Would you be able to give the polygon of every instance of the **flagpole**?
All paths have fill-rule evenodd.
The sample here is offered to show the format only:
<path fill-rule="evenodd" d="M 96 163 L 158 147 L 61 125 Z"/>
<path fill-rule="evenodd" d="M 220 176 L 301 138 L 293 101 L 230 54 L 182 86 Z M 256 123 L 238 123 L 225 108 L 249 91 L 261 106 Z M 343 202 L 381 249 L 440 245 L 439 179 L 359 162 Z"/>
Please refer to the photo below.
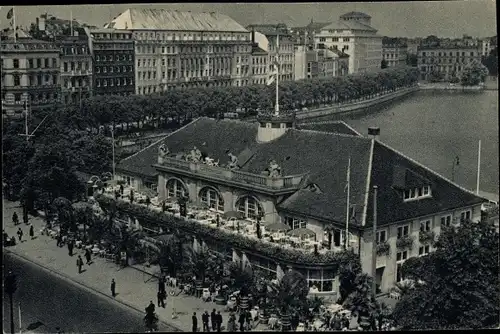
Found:
<path fill-rule="evenodd" d="M 71 37 L 73 37 L 73 21 L 72 10 L 70 10 L 70 27 Z"/>
<path fill-rule="evenodd" d="M 347 194 L 346 221 L 346 225 L 345 230 L 346 228 L 346 233 L 344 242 L 345 248 L 346 250 L 348 247 L 349 230 L 350 210 L 350 172 L 351 164 L 351 160 L 350 156 L 348 161 L 347 176 Z"/>
<path fill-rule="evenodd" d="M 481 154 L 481 140 L 479 140 L 478 147 L 478 153 L 477 170 L 477 179 L 476 190 L 476 194 L 479 195 L 480 187 L 480 172 Z"/>
<path fill-rule="evenodd" d="M 28 123 L 28 102 L 26 99 L 25 104 L 25 129 L 26 141 L 29 141 Z"/>
<path fill-rule="evenodd" d="M 276 54 L 277 59 L 276 62 L 278 66 L 277 65 L 276 78 L 276 95 L 275 100 L 276 98 L 275 105 L 275 116 L 278 116 L 279 114 L 279 34 L 278 32 L 277 39 L 277 44 L 276 42 L 277 48 L 277 56 Z"/>

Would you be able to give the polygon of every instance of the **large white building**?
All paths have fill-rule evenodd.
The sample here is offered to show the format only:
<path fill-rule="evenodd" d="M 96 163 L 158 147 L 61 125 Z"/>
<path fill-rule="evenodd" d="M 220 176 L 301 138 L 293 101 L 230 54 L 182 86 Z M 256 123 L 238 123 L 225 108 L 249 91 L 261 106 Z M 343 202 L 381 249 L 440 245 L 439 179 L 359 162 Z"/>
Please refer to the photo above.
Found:
<path fill-rule="evenodd" d="M 209 13 L 198 13 L 187 11 L 178 11 L 158 9 L 128 9 L 108 24 L 108 28 L 120 29 L 132 31 L 135 42 L 136 76 L 136 94 L 146 94 L 163 91 L 174 88 L 226 86 L 243 86 L 251 84 L 251 60 L 252 44 L 250 32 L 228 16 L 213 12 Z"/>
<path fill-rule="evenodd" d="M 378 35 L 376 29 L 371 26 L 371 17 L 366 14 L 358 12 L 351 12 L 340 16 L 338 21 L 322 28 L 320 33 L 315 35 L 315 48 L 338 49 L 349 55 L 349 73 L 364 72 L 372 72 L 380 69 L 383 57 L 382 52 L 382 36 Z"/>

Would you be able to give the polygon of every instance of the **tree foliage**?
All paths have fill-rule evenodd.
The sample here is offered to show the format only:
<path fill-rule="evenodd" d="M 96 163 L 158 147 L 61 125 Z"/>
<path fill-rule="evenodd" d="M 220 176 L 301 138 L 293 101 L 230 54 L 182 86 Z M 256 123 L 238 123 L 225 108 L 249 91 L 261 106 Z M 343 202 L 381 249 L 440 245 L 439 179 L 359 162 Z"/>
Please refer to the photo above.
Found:
<path fill-rule="evenodd" d="M 461 80 L 462 86 L 474 86 L 478 85 L 483 82 L 484 82 L 488 74 L 488 69 L 482 64 L 477 62 L 473 62 L 466 67 L 462 74 Z"/>
<path fill-rule="evenodd" d="M 500 309 L 499 258 L 499 236 L 492 224 L 488 222 L 475 223 L 471 222 L 465 222 L 460 227 L 447 229 L 439 238 L 436 244 L 436 251 L 426 256 L 406 261 L 403 266 L 403 276 L 415 282 L 414 287 L 406 292 L 396 306 L 394 313 L 394 318 L 402 329 L 472 329 L 489 328 L 498 326 Z"/>
<path fill-rule="evenodd" d="M 494 49 L 492 49 L 489 55 L 485 57 L 482 57 L 482 63 L 488 70 L 490 75 L 494 76 L 498 76 L 498 50 L 496 46 Z"/>

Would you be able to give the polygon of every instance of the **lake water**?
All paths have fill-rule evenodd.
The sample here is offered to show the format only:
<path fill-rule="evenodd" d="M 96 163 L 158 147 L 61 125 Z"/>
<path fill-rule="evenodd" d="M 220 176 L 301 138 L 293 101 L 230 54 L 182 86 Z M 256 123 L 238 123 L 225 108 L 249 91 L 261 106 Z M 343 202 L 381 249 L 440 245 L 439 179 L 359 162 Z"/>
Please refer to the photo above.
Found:
<path fill-rule="evenodd" d="M 425 92 L 421 91 L 389 106 L 368 115 L 357 115 L 345 116 L 341 118 L 365 136 L 370 125 L 380 127 L 380 140 L 401 152 L 425 165 L 451 180 L 452 174 L 452 168 L 455 157 L 459 156 L 459 165 L 455 167 L 455 181 L 466 188 L 476 191 L 478 140 L 482 141 L 480 191 L 499 194 L 499 139 L 498 116 L 498 91 L 485 91 L 481 93 L 437 92 Z"/>

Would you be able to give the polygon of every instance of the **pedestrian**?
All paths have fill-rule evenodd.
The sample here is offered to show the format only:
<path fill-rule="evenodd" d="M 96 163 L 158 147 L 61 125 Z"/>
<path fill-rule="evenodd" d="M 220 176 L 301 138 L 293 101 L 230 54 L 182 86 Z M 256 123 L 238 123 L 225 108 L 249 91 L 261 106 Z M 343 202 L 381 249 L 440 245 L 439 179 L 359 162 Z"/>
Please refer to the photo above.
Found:
<path fill-rule="evenodd" d="M 19 226 L 17 233 L 18 237 L 20 242 L 22 242 L 22 240 L 23 232 L 21 228 Z"/>
<path fill-rule="evenodd" d="M 223 321 L 222 315 L 221 315 L 219 310 L 216 317 L 217 331 L 217 332 L 221 332 L 221 328 Z"/>
<path fill-rule="evenodd" d="M 151 300 L 150 303 L 146 308 L 146 312 L 154 313 L 155 311 L 155 306 L 153 302 Z"/>
<path fill-rule="evenodd" d="M 238 321 L 240 325 L 240 331 L 242 332 L 244 331 L 245 317 L 245 313 L 243 312 L 241 312 L 239 316 L 239 320 Z"/>
<path fill-rule="evenodd" d="M 68 244 L 67 242 L 68 248 L 69 256 L 73 256 L 73 244 L 71 240 L 68 240 Z M 83 265 L 83 261 L 82 259 L 82 263 Z"/>
<path fill-rule="evenodd" d="M 228 332 L 235 332 L 236 330 L 236 317 L 233 312 L 232 314 L 231 312 L 228 322 L 228 327 L 227 325 Z"/>
<path fill-rule="evenodd" d="M 81 273 L 81 269 L 83 265 L 83 261 L 80 255 L 78 255 L 77 261 L 78 271 L 79 275 Z"/>
<path fill-rule="evenodd" d="M 17 213 L 18 212 L 14 212 L 12 218 L 12 222 L 13 220 L 14 225 L 18 225 L 19 223 L 19 219 Z"/>
<path fill-rule="evenodd" d="M 120 186 L 120 193 L 122 196 L 124 192 L 124 188 L 122 184 Z"/>
<path fill-rule="evenodd" d="M 209 319 L 210 317 L 208 311 L 205 311 L 202 315 L 203 330 L 204 332 L 208 332 L 210 331 L 209 324 Z"/>
<path fill-rule="evenodd" d="M 163 293 L 162 291 L 158 291 L 157 294 L 157 303 L 159 308 L 160 306 L 164 308 L 165 308 L 164 297 Z"/>
<path fill-rule="evenodd" d="M 196 332 L 198 327 L 198 325 L 197 327 L 198 322 L 196 314 L 196 312 L 194 312 L 192 316 L 192 332 Z"/>
<path fill-rule="evenodd" d="M 34 238 L 34 228 L 32 224 L 30 225 L 29 234 L 32 241 Z"/>
<path fill-rule="evenodd" d="M 158 284 L 159 284 L 158 287 L 160 292 L 164 292 L 165 290 L 165 279 L 163 276 L 159 279 Z"/>
<path fill-rule="evenodd" d="M 56 241 L 57 241 L 56 245 L 57 247 L 61 247 L 62 245 L 62 237 L 60 232 L 57 233 Z"/>
<path fill-rule="evenodd" d="M 217 327 L 217 316 L 215 308 L 214 308 L 211 313 L 211 317 L 210 315 L 211 320 L 212 330 L 215 331 Z"/>
<path fill-rule="evenodd" d="M 113 297 L 117 296 L 116 295 L 116 283 L 114 279 L 112 279 L 111 284 L 111 292 Z"/>
<path fill-rule="evenodd" d="M 87 265 L 90 265 L 91 261 L 91 253 L 89 249 L 86 249 L 85 251 L 85 255 L 84 255 L 86 259 L 87 263 Z"/>

